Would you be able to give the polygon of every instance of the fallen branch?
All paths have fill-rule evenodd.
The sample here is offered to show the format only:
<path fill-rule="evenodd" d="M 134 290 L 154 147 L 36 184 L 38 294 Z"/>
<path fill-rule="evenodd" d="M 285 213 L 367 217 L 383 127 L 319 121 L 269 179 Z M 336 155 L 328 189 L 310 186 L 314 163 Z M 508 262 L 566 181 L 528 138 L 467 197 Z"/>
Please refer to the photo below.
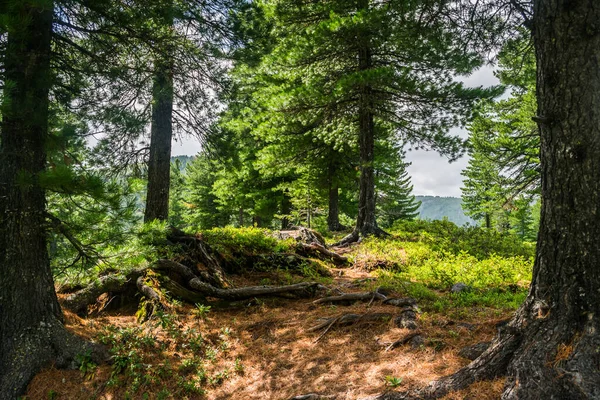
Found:
<path fill-rule="evenodd" d="M 375 299 L 383 301 L 386 300 L 386 296 L 380 293 L 376 292 L 369 292 L 367 293 L 349 293 L 336 296 L 331 296 L 318 299 L 312 302 L 315 304 L 330 303 L 341 302 L 369 301 Z"/>
<path fill-rule="evenodd" d="M 397 340 L 386 347 L 385 352 L 387 352 L 395 348 L 403 345 L 409 342 L 416 337 L 421 335 L 421 332 L 417 331 L 409 333 L 402 338 Z"/>
<path fill-rule="evenodd" d="M 313 242 L 314 243 L 307 244 L 303 243 L 299 243 L 300 249 L 306 253 L 318 254 L 316 255 L 321 254 L 330 259 L 335 263 L 339 265 L 348 264 L 348 258 L 340 255 L 334 252 L 329 250 L 319 243 Z"/>
<path fill-rule="evenodd" d="M 207 296 L 230 300 L 241 300 L 256 297 L 277 295 L 284 294 L 293 294 L 297 297 L 307 297 L 311 295 L 313 291 L 320 287 L 319 283 L 311 282 L 304 282 L 292 285 L 282 286 L 254 286 L 229 289 L 225 289 L 217 288 L 196 278 L 189 281 L 189 286 L 202 294 Z"/>

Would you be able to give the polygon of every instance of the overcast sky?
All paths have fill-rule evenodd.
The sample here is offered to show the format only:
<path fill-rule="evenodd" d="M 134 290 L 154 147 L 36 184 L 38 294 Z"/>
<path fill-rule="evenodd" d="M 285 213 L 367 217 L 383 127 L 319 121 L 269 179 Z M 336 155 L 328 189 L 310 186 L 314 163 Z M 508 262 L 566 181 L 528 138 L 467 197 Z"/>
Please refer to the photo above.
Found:
<path fill-rule="evenodd" d="M 439 156 L 436 152 L 419 150 L 406 152 L 406 161 L 413 163 L 408 168 L 414 188 L 413 193 L 417 195 L 450 196 L 461 197 L 462 180 L 461 171 L 467 166 L 468 160 L 466 156 L 452 163 L 448 163 L 447 158 Z M 463 80 L 469 86 L 489 86 L 499 83 L 490 67 L 484 67 Z M 195 155 L 202 148 L 196 139 L 188 139 L 183 141 L 173 142 L 172 155 Z M 465 130 L 455 129 L 451 132 L 466 138 L 468 134 Z"/>

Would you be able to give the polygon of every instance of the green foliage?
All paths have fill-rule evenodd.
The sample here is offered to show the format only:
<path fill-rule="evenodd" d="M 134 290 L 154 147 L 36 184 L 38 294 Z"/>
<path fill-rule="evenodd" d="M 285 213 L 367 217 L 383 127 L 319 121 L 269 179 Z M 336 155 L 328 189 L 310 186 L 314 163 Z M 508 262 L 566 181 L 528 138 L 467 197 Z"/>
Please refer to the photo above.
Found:
<path fill-rule="evenodd" d="M 396 221 L 390 238 L 367 238 L 354 253 L 355 263 L 377 268 L 377 281 L 368 283 L 368 288 L 372 290 L 379 286 L 391 288 L 404 295 L 415 298 L 424 309 L 439 312 L 445 312 L 453 307 L 465 308 L 479 306 L 507 309 L 514 309 L 524 300 L 528 283 L 531 279 L 533 260 L 533 244 L 523 242 L 515 235 L 477 227 L 459 227 L 447 221 Z M 459 293 L 449 293 L 450 287 L 459 282 L 467 285 L 469 289 Z"/>
<path fill-rule="evenodd" d="M 457 255 L 462 252 L 469 254 L 478 259 L 484 259 L 494 254 L 504 257 L 520 256 L 525 258 L 534 257 L 534 244 L 525 242 L 515 235 L 508 232 L 499 232 L 471 226 L 459 227 L 448 221 L 428 221 L 419 220 L 415 221 L 398 221 L 391 230 L 398 240 L 426 243 L 432 250 L 447 252 Z"/>
<path fill-rule="evenodd" d="M 410 182 L 410 178 L 406 169 L 410 164 L 403 161 L 404 153 L 401 148 L 388 144 L 383 143 L 378 147 L 376 147 L 378 155 L 375 167 L 375 184 L 377 197 L 376 202 L 376 214 L 380 223 L 383 228 L 390 228 L 396 220 L 411 220 L 415 218 L 419 215 L 418 210 L 421 204 L 412 193 L 413 188 Z"/>
<path fill-rule="evenodd" d="M 404 379 L 396 377 L 389 375 L 387 377 L 386 375 L 384 379 L 385 381 L 387 386 L 394 388 L 398 387 L 402 384 L 403 380 Z"/>
<path fill-rule="evenodd" d="M 232 258 L 238 255 L 253 255 L 267 253 L 279 253 L 291 251 L 296 242 L 292 239 L 282 241 L 277 239 L 271 235 L 269 231 L 257 228 L 217 228 L 201 232 L 203 236 L 212 247 L 227 258 Z"/>
<path fill-rule="evenodd" d="M 198 319 L 202 319 L 202 320 L 207 318 L 207 316 L 211 309 L 211 306 L 197 303 L 198 304 L 195 304 L 194 314 Z"/>
<path fill-rule="evenodd" d="M 98 366 L 92 361 L 91 350 L 89 350 L 82 354 L 77 354 L 75 358 L 77 363 L 79 364 L 79 369 L 86 378 L 90 380 L 94 378 L 95 373 Z"/>
<path fill-rule="evenodd" d="M 509 40 L 499 55 L 500 70 L 498 75 L 502 83 L 511 87 L 511 96 L 507 99 L 482 104 L 479 108 L 477 116 L 469 126 L 470 157 L 469 166 L 464 170 L 463 206 L 467 214 L 488 228 L 495 228 L 499 230 L 511 230 L 524 239 L 533 240 L 539 227 L 533 223 L 537 218 L 532 211 L 532 205 L 539 200 L 540 186 L 540 167 L 539 162 L 540 140 L 537 124 L 531 118 L 537 114 L 537 107 L 535 91 L 535 61 L 528 33 L 523 31 L 522 36 Z"/>

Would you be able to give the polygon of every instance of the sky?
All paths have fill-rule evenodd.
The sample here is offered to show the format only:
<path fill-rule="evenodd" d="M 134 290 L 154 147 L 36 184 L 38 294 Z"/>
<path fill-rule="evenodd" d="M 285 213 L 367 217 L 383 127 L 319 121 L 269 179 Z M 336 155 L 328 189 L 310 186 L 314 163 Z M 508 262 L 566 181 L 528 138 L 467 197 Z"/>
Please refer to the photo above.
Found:
<path fill-rule="evenodd" d="M 413 193 L 417 195 L 445 196 L 461 197 L 462 178 L 461 171 L 468 165 L 468 159 L 466 155 L 454 162 L 449 163 L 447 158 L 440 156 L 437 152 L 420 150 L 406 151 L 406 161 L 413 163 L 407 168 L 413 185 Z M 484 66 L 462 81 L 468 86 L 491 86 L 499 83 L 498 79 L 494 76 L 492 67 Z M 173 142 L 172 155 L 196 155 L 200 150 L 202 145 L 195 139 L 186 139 Z M 464 129 L 453 129 L 451 133 L 465 138 L 469 135 Z"/>

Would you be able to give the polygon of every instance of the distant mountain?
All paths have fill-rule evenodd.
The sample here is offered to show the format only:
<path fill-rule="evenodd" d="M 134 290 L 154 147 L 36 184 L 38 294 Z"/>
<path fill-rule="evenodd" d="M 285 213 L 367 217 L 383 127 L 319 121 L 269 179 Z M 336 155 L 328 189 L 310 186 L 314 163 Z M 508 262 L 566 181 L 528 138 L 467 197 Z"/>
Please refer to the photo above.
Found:
<path fill-rule="evenodd" d="M 468 223 L 472 225 L 476 225 L 476 221 L 465 215 L 462 209 L 462 201 L 460 198 L 452 197 L 426 196 L 416 196 L 416 199 L 422 203 L 418 211 L 420 214 L 418 218 L 428 220 L 441 220 L 445 218 L 454 223 L 460 226 Z"/>
<path fill-rule="evenodd" d="M 179 166 L 181 171 L 183 171 L 189 162 L 194 161 L 192 160 L 196 157 L 193 156 L 181 155 L 177 156 L 172 156 L 171 158 L 171 162 L 174 163 L 179 162 Z"/>

